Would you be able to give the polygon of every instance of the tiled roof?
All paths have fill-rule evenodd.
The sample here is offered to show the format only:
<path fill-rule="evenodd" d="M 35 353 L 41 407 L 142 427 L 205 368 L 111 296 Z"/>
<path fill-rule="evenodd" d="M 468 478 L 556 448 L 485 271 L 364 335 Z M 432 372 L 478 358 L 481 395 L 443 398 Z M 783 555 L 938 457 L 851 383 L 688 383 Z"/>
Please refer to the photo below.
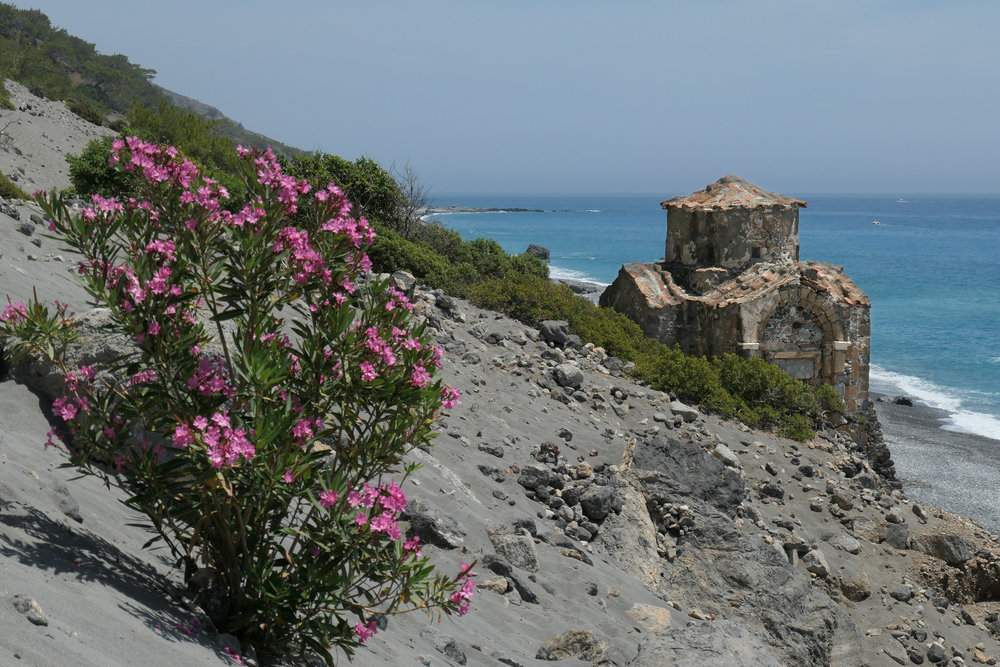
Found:
<path fill-rule="evenodd" d="M 686 196 L 680 196 L 660 203 L 663 209 L 680 208 L 708 210 L 726 210 L 740 208 L 780 208 L 807 207 L 806 202 L 763 190 L 749 183 L 740 176 L 728 175 L 709 185 L 705 189 Z"/>
<path fill-rule="evenodd" d="M 784 263 L 760 263 L 750 267 L 737 276 L 721 284 L 715 289 L 703 295 L 691 294 L 675 281 L 671 273 L 657 263 L 631 263 L 623 266 L 622 270 L 629 274 L 648 304 L 657 308 L 677 305 L 685 301 L 698 301 L 713 307 L 724 307 L 731 304 L 755 301 L 768 293 L 790 284 L 800 283 L 819 293 L 828 295 L 834 303 L 842 303 L 852 307 L 859 306 L 866 307 L 871 306 L 868 297 L 843 271 L 842 267 L 823 262 L 803 261 Z"/>

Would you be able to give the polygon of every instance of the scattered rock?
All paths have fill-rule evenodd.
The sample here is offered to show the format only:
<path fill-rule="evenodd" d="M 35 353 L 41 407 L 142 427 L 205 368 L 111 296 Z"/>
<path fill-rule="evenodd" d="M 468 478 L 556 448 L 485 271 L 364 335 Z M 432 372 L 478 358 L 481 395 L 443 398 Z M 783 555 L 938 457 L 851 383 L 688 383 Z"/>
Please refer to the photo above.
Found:
<path fill-rule="evenodd" d="M 412 499 L 408 503 L 400 518 L 410 523 L 406 533 L 408 537 L 418 536 L 422 543 L 429 544 L 446 549 L 456 549 L 463 545 L 466 532 L 454 517 L 448 515 L 444 515 L 432 510 L 424 503 L 418 499 Z"/>
<path fill-rule="evenodd" d="M 802 560 L 803 565 L 807 570 L 821 578 L 826 578 L 830 572 L 826 558 L 822 552 L 816 548 L 806 553 Z"/>
<path fill-rule="evenodd" d="M 959 566 L 970 560 L 975 553 L 974 548 L 962 537 L 952 534 L 934 534 L 930 535 L 913 536 L 910 540 L 910 547 L 944 561 L 950 566 Z"/>
<path fill-rule="evenodd" d="M 13 596 L 12 603 L 16 611 L 24 615 L 32 624 L 40 626 L 48 626 L 48 621 L 43 611 L 38 603 L 32 598 L 19 594 Z"/>
<path fill-rule="evenodd" d="M 576 388 L 582 385 L 584 377 L 583 373 L 579 366 L 574 363 L 563 363 L 555 367 L 554 372 L 555 381 L 561 386 L 566 387 Z"/>
<path fill-rule="evenodd" d="M 555 661 L 575 657 L 592 663 L 598 663 L 604 659 L 608 648 L 606 643 L 598 640 L 591 631 L 581 630 L 570 630 L 543 643 L 535 655 L 535 659 Z"/>
<path fill-rule="evenodd" d="M 503 526 L 494 526 L 487 529 L 488 535 L 497 553 L 502 556 L 514 567 L 531 572 L 536 572 L 540 569 L 533 539 L 528 535 L 511 533 L 509 527 Z"/>

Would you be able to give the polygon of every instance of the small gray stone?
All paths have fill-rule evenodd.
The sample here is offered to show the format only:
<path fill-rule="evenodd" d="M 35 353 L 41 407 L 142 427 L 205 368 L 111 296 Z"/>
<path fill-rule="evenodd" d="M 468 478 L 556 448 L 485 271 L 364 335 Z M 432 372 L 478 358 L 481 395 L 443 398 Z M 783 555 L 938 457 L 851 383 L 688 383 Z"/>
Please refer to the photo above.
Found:
<path fill-rule="evenodd" d="M 567 342 L 568 336 L 568 322 L 559 320 L 546 320 L 539 323 L 538 327 L 540 338 L 544 341 L 553 343 L 557 345 L 562 345 Z"/>
<path fill-rule="evenodd" d="M 857 555 L 861 549 L 861 544 L 857 539 L 845 534 L 841 534 L 834 538 L 830 541 L 831 545 L 848 553 Z"/>
<path fill-rule="evenodd" d="M 734 452 L 726 445 L 722 443 L 718 443 L 712 453 L 714 456 L 723 462 L 728 467 L 740 470 L 741 466 L 738 458 Z"/>
<path fill-rule="evenodd" d="M 901 602 L 908 602 L 913 596 L 912 590 L 908 587 L 902 584 L 898 584 L 889 589 L 889 595 L 894 599 Z"/>
<path fill-rule="evenodd" d="M 607 516 L 611 511 L 614 505 L 615 497 L 615 492 L 610 486 L 591 486 L 581 495 L 580 502 L 584 515 L 596 524 L 600 524 Z"/>
<path fill-rule="evenodd" d="M 26 616 L 33 625 L 48 626 L 48 621 L 43 611 L 38 603 L 32 598 L 22 595 L 14 595 L 12 602 L 15 609 L 20 613 Z"/>
<path fill-rule="evenodd" d="M 63 482 L 58 482 L 52 487 L 58 499 L 59 509 L 68 517 L 79 523 L 83 523 L 83 518 L 80 512 L 80 507 L 78 501 L 73 497 L 68 488 Z"/>
<path fill-rule="evenodd" d="M 898 550 L 904 550 L 908 548 L 909 537 L 908 524 L 903 523 L 897 524 L 887 524 L 885 528 L 885 540 L 889 545 Z"/>
<path fill-rule="evenodd" d="M 533 539 L 527 535 L 521 534 L 512 534 L 494 531 L 489 536 L 497 553 L 502 556 L 513 566 L 531 572 L 538 572 L 539 565 Z"/>
<path fill-rule="evenodd" d="M 815 574 L 821 578 L 826 578 L 830 572 L 828 563 L 823 553 L 817 549 L 813 549 L 805 554 L 802 559 L 802 562 L 807 571 Z"/>
<path fill-rule="evenodd" d="M 555 367 L 554 372 L 555 379 L 558 384 L 563 387 L 571 387 L 576 388 L 582 385 L 584 378 L 582 371 L 576 364 L 566 362 Z"/>
<path fill-rule="evenodd" d="M 453 549 L 461 547 L 464 542 L 465 531 L 457 521 L 450 515 L 441 515 L 431 510 L 428 506 L 418 499 L 412 499 L 400 517 L 408 522 L 407 535 L 411 537 L 418 536 L 422 543 L 430 544 L 447 549 Z"/>
<path fill-rule="evenodd" d="M 695 409 L 675 400 L 669 404 L 669 408 L 673 415 L 681 418 L 685 422 L 694 422 L 701 414 Z"/>
<path fill-rule="evenodd" d="M 443 633 L 436 628 L 432 626 L 425 629 L 421 632 L 421 636 L 434 642 L 435 649 L 450 659 L 461 665 L 467 664 L 467 659 L 454 637 Z"/>
<path fill-rule="evenodd" d="M 504 454 L 504 450 L 501 445 L 493 443 L 480 443 L 478 446 L 478 450 L 499 458 L 503 458 Z"/>

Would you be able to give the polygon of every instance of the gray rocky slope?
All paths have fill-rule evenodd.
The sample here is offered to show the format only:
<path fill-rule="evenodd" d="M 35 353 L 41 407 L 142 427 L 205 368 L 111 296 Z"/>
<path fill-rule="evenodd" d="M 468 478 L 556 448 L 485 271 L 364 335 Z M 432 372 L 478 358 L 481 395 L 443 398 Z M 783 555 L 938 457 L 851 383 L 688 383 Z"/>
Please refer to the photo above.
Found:
<path fill-rule="evenodd" d="M 436 446 L 413 455 L 424 467 L 405 484 L 411 530 L 420 535 L 433 562 L 450 573 L 462 562 L 476 562 L 478 589 L 471 614 L 442 621 L 420 614 L 391 617 L 355 658 L 356 665 L 673 665 L 796 665 L 993 664 L 999 652 L 1000 549 L 996 537 L 966 519 L 909 502 L 902 491 L 888 487 L 862 454 L 834 434 L 801 444 L 699 412 L 629 379 L 622 364 L 597 349 L 575 346 L 556 325 L 535 329 L 429 290 L 416 291 L 415 310 L 447 352 L 441 374 L 462 391 L 462 404 L 442 420 Z M 110 490 L 58 467 L 58 452 L 42 450 L 54 378 L 30 372 L 0 383 L 0 619 L 0 664 L 231 664 L 235 639 L 210 633 L 178 592 L 177 575 L 158 553 L 140 549 L 146 537 Z M 30 207 L 4 205 L 0 217 L 0 292 L 24 299 L 37 284 L 41 298 L 67 301 L 81 316 L 89 307 L 70 277 L 71 265 L 32 225 Z M 79 357 L 98 358 L 113 341 L 101 332 L 99 312 L 80 317 L 94 327 Z"/>

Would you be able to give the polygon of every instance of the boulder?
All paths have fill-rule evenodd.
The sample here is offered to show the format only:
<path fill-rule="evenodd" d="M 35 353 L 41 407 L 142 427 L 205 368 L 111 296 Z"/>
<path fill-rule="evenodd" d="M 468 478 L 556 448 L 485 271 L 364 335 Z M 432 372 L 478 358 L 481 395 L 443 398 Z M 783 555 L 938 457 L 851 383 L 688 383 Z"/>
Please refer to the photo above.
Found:
<path fill-rule="evenodd" d="M 584 515 L 595 523 L 600 524 L 613 509 L 615 502 L 615 490 L 608 486 L 591 486 L 588 490 L 581 495 L 580 502 Z"/>
<path fill-rule="evenodd" d="M 830 569 L 824 554 L 818 549 L 813 549 L 806 553 L 802 559 L 803 566 L 810 572 L 821 578 L 826 578 L 830 573 Z"/>
<path fill-rule="evenodd" d="M 921 552 L 944 561 L 950 566 L 959 566 L 970 560 L 975 553 L 974 547 L 958 535 L 950 534 L 934 534 L 911 537 L 910 542 L 911 547 Z"/>
<path fill-rule="evenodd" d="M 679 417 L 686 422 L 694 422 L 700 415 L 697 409 L 693 408 L 675 400 L 669 404 L 669 408 L 674 415 Z"/>
<path fill-rule="evenodd" d="M 421 543 L 429 544 L 446 549 L 456 549 L 463 545 L 466 532 L 452 516 L 441 514 L 432 510 L 419 499 L 411 499 L 400 518 L 409 523 L 406 533 L 408 537 L 418 536 Z"/>
<path fill-rule="evenodd" d="M 579 366 L 574 363 L 568 362 L 559 365 L 555 367 L 554 372 L 555 379 L 558 384 L 563 387 L 577 388 L 581 386 L 584 378 L 583 373 Z"/>
<path fill-rule="evenodd" d="M 539 568 L 538 558 L 535 549 L 534 541 L 530 536 L 523 533 L 512 533 L 508 527 L 502 526 L 493 526 L 486 531 L 497 553 L 514 567 L 531 572 L 537 572 Z"/>
<path fill-rule="evenodd" d="M 560 320 L 546 320 L 539 323 L 538 327 L 539 335 L 542 341 L 553 343 L 560 346 L 566 343 L 568 339 L 568 322 Z"/>
<path fill-rule="evenodd" d="M 531 242 L 525 251 L 525 254 L 532 255 L 544 261 L 550 261 L 550 251 L 546 248 Z"/>

